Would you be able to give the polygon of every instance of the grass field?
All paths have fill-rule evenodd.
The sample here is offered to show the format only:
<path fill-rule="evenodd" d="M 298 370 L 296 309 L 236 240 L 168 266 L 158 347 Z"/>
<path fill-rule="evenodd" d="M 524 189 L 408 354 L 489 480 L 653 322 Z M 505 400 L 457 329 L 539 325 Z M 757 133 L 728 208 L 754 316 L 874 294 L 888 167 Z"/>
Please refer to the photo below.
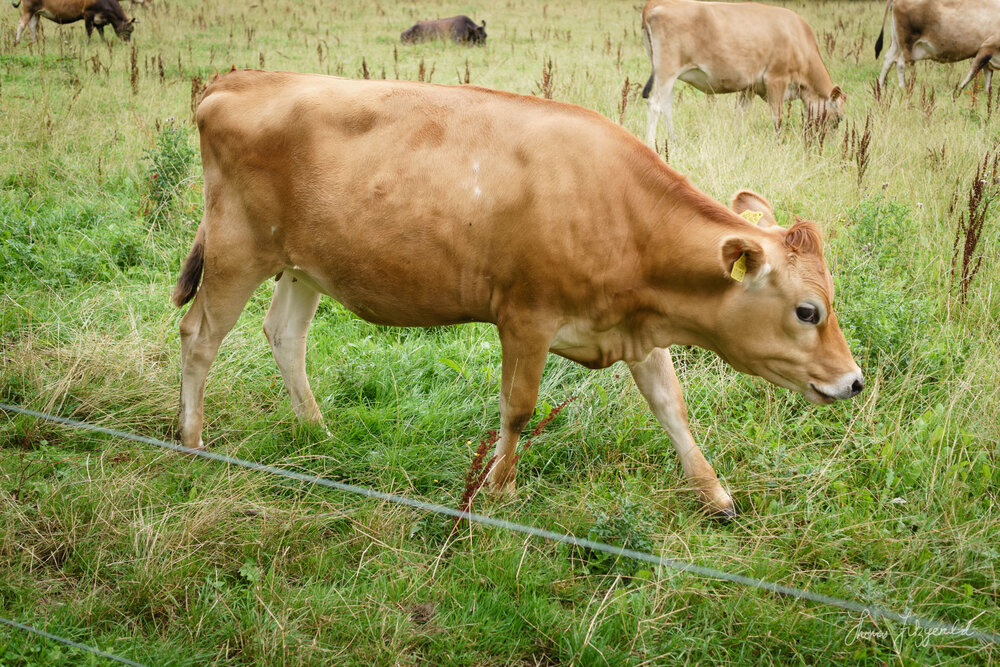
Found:
<path fill-rule="evenodd" d="M 984 259 L 963 300 L 952 269 L 954 242 L 977 171 L 1000 147 L 1000 100 L 988 105 L 985 93 L 951 95 L 968 66 L 919 63 L 910 88 L 872 89 L 881 64 L 872 54 L 883 2 L 788 2 L 813 25 L 832 77 L 848 94 L 847 121 L 823 138 L 804 135 L 797 102 L 789 122 L 775 134 L 766 105 L 757 100 L 742 114 L 733 95 L 711 98 L 679 84 L 669 162 L 719 201 L 745 186 L 766 194 L 786 224 L 796 214 L 822 224 L 836 281 L 838 317 L 868 380 L 864 394 L 828 409 L 734 371 L 698 348 L 674 350 L 695 437 L 736 500 L 741 516 L 728 524 L 707 519 L 680 473 L 673 449 L 622 365 L 595 372 L 554 357 L 548 363 L 533 425 L 565 399 L 577 397 L 538 437 L 520 463 L 519 492 L 504 500 L 480 497 L 478 511 L 931 618 L 1000 633 L 1000 469 L 1000 279 L 996 203 L 989 207 L 975 256 Z M 451 521 L 20 417 L 0 416 L 0 615 L 151 665 L 481 665 L 747 663 L 895 664 L 992 663 L 999 649 L 959 636 L 936 635 L 692 576 L 661 572 L 483 527 L 451 532 Z M 599 111 L 641 137 L 647 113 L 639 92 L 649 73 L 635 1 L 452 3 L 279 0 L 255 4 L 157 0 L 125 10 L 140 17 L 131 43 L 86 41 L 83 26 L 43 23 L 40 42 L 12 45 L 18 11 L 4 8 L 0 47 L 0 401 L 155 437 L 172 437 L 179 384 L 179 317 L 168 297 L 201 215 L 201 181 L 191 104 L 204 82 L 232 66 L 475 84 L 576 103 Z M 311 330 L 307 365 L 331 434 L 298 426 L 260 327 L 272 287 L 257 291 L 212 368 L 206 398 L 206 443 L 215 451 L 456 507 L 476 445 L 498 423 L 499 345 L 490 325 L 404 330 L 370 325 L 325 299 Z M 415 20 L 461 13 L 487 22 L 488 44 L 478 49 L 442 43 L 402 46 L 397 36 Z M 100 664 L 82 652 L 0 626 L 0 666 Z M 987 200 L 999 191 L 995 171 L 984 176 Z"/>

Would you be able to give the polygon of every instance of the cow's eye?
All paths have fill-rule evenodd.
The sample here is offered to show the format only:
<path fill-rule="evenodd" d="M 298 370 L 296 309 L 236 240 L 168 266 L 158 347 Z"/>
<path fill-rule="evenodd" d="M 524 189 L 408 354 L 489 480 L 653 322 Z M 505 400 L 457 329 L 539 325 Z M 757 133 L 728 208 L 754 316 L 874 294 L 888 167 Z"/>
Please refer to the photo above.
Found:
<path fill-rule="evenodd" d="M 820 314 L 818 308 L 811 304 L 807 303 L 803 303 L 796 307 L 796 317 L 802 322 L 810 324 L 818 324 L 820 319 Z"/>

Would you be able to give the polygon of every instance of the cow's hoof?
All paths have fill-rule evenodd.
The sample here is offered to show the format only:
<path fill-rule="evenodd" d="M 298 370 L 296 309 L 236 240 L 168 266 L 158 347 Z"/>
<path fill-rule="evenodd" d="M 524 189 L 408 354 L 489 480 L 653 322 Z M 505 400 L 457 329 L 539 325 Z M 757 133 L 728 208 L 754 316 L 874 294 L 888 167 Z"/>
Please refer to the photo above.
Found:
<path fill-rule="evenodd" d="M 704 504 L 706 514 L 710 517 L 722 521 L 728 521 L 734 519 L 737 515 L 735 504 L 731 496 L 721 491 L 717 496 L 710 500 L 705 500 Z"/>
<path fill-rule="evenodd" d="M 490 485 L 490 491 L 493 496 L 500 498 L 507 498 L 515 495 L 516 489 L 515 483 L 511 481 L 500 485 Z"/>
<path fill-rule="evenodd" d="M 203 440 L 199 438 L 198 442 L 194 445 L 190 445 L 184 442 L 182 437 L 178 434 L 175 438 L 180 446 L 190 450 L 201 450 L 205 448 L 205 445 Z"/>
<path fill-rule="evenodd" d="M 736 518 L 738 514 L 734 506 L 723 508 L 709 508 L 709 514 L 710 518 L 723 522 L 728 522 Z"/>
<path fill-rule="evenodd" d="M 516 490 L 516 484 L 514 479 L 512 478 L 500 482 L 490 479 L 487 484 L 490 494 L 499 498 L 506 498 L 514 495 Z"/>

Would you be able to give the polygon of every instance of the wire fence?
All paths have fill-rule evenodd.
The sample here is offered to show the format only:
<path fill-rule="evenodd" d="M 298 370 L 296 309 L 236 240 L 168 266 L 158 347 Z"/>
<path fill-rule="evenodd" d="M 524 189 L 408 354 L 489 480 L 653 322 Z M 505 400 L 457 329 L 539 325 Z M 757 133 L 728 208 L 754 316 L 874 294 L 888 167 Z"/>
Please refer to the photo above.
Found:
<path fill-rule="evenodd" d="M 1000 634 L 974 629 L 970 622 L 963 626 L 928 618 L 908 612 L 902 613 L 875 605 L 865 604 L 803 589 L 634 550 L 449 507 L 438 504 L 331 480 L 282 468 L 245 460 L 210 451 L 190 449 L 175 443 L 116 430 L 6 404 L 0 403 L 1 410 L 142 443 L 223 463 L 409 507 L 547 540 L 636 560 L 677 572 L 685 572 L 802 600 L 835 607 L 875 619 L 884 619 L 920 629 L 932 634 L 972 638 L 983 644 L 1000 644 Z"/>
<path fill-rule="evenodd" d="M 117 662 L 135 667 L 146 667 L 145 665 L 130 660 L 60 636 L 2 617 L 0 617 L 0 622 L 20 630 L 35 634 L 54 641 L 76 648 L 81 649 L 88 652 Z"/>

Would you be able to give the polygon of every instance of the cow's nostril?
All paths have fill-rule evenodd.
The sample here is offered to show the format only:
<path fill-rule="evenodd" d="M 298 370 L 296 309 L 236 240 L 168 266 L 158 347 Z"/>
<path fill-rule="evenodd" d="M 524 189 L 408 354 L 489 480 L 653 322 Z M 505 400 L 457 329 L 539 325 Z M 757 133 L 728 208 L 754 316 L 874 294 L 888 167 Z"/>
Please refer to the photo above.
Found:
<path fill-rule="evenodd" d="M 863 380 L 859 379 L 854 381 L 851 387 L 851 396 L 854 396 L 860 393 L 863 389 L 864 385 Z"/>

